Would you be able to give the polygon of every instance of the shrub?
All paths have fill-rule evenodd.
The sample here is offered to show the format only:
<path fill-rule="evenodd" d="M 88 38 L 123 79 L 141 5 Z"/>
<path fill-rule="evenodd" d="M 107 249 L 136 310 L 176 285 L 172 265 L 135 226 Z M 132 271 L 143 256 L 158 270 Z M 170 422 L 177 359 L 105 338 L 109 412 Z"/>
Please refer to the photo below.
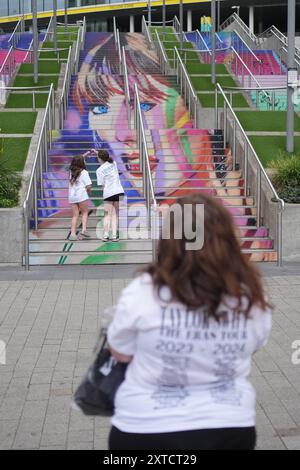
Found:
<path fill-rule="evenodd" d="M 291 155 L 282 152 L 277 159 L 272 161 L 269 166 L 274 170 L 274 175 L 272 179 L 280 197 L 288 203 L 300 203 L 300 155 Z"/>
<path fill-rule="evenodd" d="M 5 208 L 15 207 L 19 201 L 19 192 L 21 184 L 21 178 L 16 173 L 11 170 L 6 168 L 5 162 L 1 161 L 0 164 L 0 207 Z"/>

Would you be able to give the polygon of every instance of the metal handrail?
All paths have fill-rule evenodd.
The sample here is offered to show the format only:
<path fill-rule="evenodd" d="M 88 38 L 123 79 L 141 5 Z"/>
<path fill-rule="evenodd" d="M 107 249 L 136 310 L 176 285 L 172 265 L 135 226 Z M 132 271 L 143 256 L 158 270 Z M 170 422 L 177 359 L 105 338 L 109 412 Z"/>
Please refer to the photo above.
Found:
<path fill-rule="evenodd" d="M 9 47 L 10 46 L 16 47 L 22 33 L 24 29 L 24 23 L 25 25 L 24 18 L 21 18 L 18 22 L 13 32 L 8 40 Z"/>
<path fill-rule="evenodd" d="M 270 26 L 265 32 L 262 33 L 257 36 L 259 38 L 269 37 L 272 35 L 273 35 L 277 36 L 279 40 L 285 44 L 285 46 L 288 46 L 288 38 L 274 25 Z M 295 54 L 300 60 L 300 51 L 296 46 L 295 49 Z"/>
<path fill-rule="evenodd" d="M 209 52 L 210 55 L 212 55 L 212 53 L 203 37 L 199 30 L 197 28 L 196 33 L 197 34 L 204 45 L 207 52 Z"/>
<path fill-rule="evenodd" d="M 117 29 L 117 33 L 116 31 L 117 37 L 116 48 L 118 53 L 119 59 L 119 69 L 120 75 L 122 72 L 122 55 L 120 41 L 120 36 L 119 29 Z"/>
<path fill-rule="evenodd" d="M 173 21 L 173 27 L 176 33 L 179 34 L 180 32 L 180 23 L 176 15 L 175 14 Z"/>
<path fill-rule="evenodd" d="M 26 270 L 29 270 L 29 239 L 30 223 L 33 218 L 34 228 L 38 229 L 38 195 L 42 196 L 44 192 L 44 183 L 43 174 L 47 169 L 47 159 L 48 151 L 51 146 L 51 136 L 54 123 L 54 91 L 53 84 L 51 84 L 42 124 L 39 136 L 31 173 L 27 191 L 23 206 L 24 228 L 23 248 L 24 256 L 24 265 Z"/>
<path fill-rule="evenodd" d="M 31 63 L 32 61 L 32 54 L 30 54 L 31 49 L 33 52 L 33 38 L 30 43 L 29 47 L 23 61 L 23 63 L 29 63 L 27 62 Z M 29 56 L 29 61 L 28 59 Z"/>
<path fill-rule="evenodd" d="M 261 205 L 262 201 L 262 178 L 264 178 L 267 186 L 273 196 L 269 202 L 277 202 L 277 214 L 276 233 L 278 257 L 278 265 L 282 266 L 282 215 L 285 205 L 284 201 L 279 196 L 264 168 L 250 140 L 242 126 L 238 118 L 220 84 L 218 82 L 216 87 L 215 114 L 215 127 L 219 128 L 219 117 L 218 98 L 219 92 L 222 96 L 224 101 L 223 114 L 223 120 L 224 142 L 227 141 L 227 131 L 228 123 L 232 124 L 233 130 L 233 168 L 236 168 L 237 154 L 237 133 L 240 132 L 244 145 L 243 157 L 244 159 L 243 166 L 244 164 L 243 172 L 246 195 L 248 195 L 248 186 L 249 180 L 248 176 L 249 164 L 249 152 L 250 150 L 255 160 L 256 182 L 257 220 L 259 225 L 261 225 L 262 217 L 262 209 Z M 232 118 L 231 123 L 227 114 L 229 109 Z"/>
<path fill-rule="evenodd" d="M 272 35 L 276 37 L 284 46 L 284 49 L 287 51 L 286 47 L 288 46 L 287 42 L 287 38 L 278 30 L 276 29 L 278 28 L 272 27 L 275 29 L 279 32 L 280 35 L 279 34 L 278 36 L 277 32 L 272 31 Z M 299 63 L 300 59 L 300 52 L 296 47 L 295 49 L 295 62 Z M 285 39 L 285 40 L 280 37 L 281 34 Z"/>
<path fill-rule="evenodd" d="M 153 47 L 153 43 L 151 35 L 149 31 L 148 25 L 144 16 L 142 18 L 142 32 L 145 36 L 148 44 L 148 47 L 152 48 Z"/>
<path fill-rule="evenodd" d="M 117 44 L 117 29 L 116 22 L 116 18 L 114 15 L 113 20 L 113 32 L 114 36 L 115 44 Z"/>
<path fill-rule="evenodd" d="M 82 33 L 81 36 L 81 50 L 85 49 L 84 48 L 85 43 L 86 29 L 86 17 L 84 16 L 82 24 L 81 33 Z"/>
<path fill-rule="evenodd" d="M 281 52 L 284 51 L 288 56 L 288 51 L 286 47 L 284 46 L 282 46 L 279 50 L 279 57 L 281 65 L 281 69 L 280 69 L 282 72 L 282 64 L 286 69 L 286 66 L 284 66 L 284 62 L 282 60 L 282 56 Z M 300 55 L 299 58 L 298 57 L 297 59 L 295 55 L 294 61 L 297 66 L 300 70 Z"/>
<path fill-rule="evenodd" d="M 200 40 L 204 45 L 205 46 L 204 59 L 204 63 L 209 63 L 211 60 L 210 56 L 212 56 L 212 53 L 203 37 L 199 30 L 197 28 L 196 33 Z"/>
<path fill-rule="evenodd" d="M 245 47 L 246 45 L 246 47 L 255 60 L 256 61 L 262 65 L 262 60 L 257 57 L 257 56 L 244 40 L 236 30 L 234 30 L 233 33 L 239 37 L 239 38 L 242 42 Z"/>
<path fill-rule="evenodd" d="M 242 64 L 242 65 L 247 71 L 252 80 L 257 84 L 259 89 L 265 94 L 266 99 L 270 99 L 269 98 L 267 94 L 262 88 L 260 84 L 247 65 L 232 45 L 231 47 L 232 51 L 235 53 L 238 59 Z M 242 78 L 243 82 L 242 84 L 244 87 L 244 69 L 242 69 Z M 237 71 L 236 74 L 238 77 Z"/>
<path fill-rule="evenodd" d="M 153 180 L 151 171 L 150 162 L 145 130 L 143 117 L 141 109 L 139 94 L 137 85 L 135 82 L 134 91 L 134 103 L 135 117 L 134 121 L 137 134 L 137 138 L 140 155 L 140 168 L 143 176 L 142 180 L 143 184 L 143 194 L 145 198 L 147 214 L 148 232 L 152 238 L 152 257 L 153 261 L 156 261 L 157 245 L 156 239 L 157 225 L 157 216 L 158 204 L 156 199 Z"/>
<path fill-rule="evenodd" d="M 158 53 L 161 69 L 163 74 L 166 75 L 168 72 L 168 59 L 165 53 L 164 47 L 162 44 L 158 34 L 157 30 L 155 30 L 156 39 L 157 43 L 157 55 Z"/>
<path fill-rule="evenodd" d="M 185 66 L 183 62 L 176 46 L 174 47 L 175 53 L 176 68 L 174 63 L 174 66 L 177 72 L 177 81 L 180 85 L 181 95 L 183 95 L 185 102 L 188 107 L 189 112 L 192 117 L 193 115 L 194 123 L 194 127 L 197 128 L 198 120 L 198 100 L 197 95 L 194 90 L 188 74 Z"/>
<path fill-rule="evenodd" d="M 68 96 L 70 87 L 71 79 L 72 54 L 72 46 L 70 46 L 69 51 L 66 68 L 64 78 L 61 96 L 60 98 L 59 113 L 59 125 L 61 129 L 66 115 L 68 103 Z"/>
<path fill-rule="evenodd" d="M 14 52 L 14 48 L 15 47 L 11 46 L 2 65 L 0 69 L 0 79 L 4 81 L 5 84 L 8 84 L 12 77 L 15 69 L 16 62 L 15 61 Z M 8 71 L 8 73 L 4 72 Z M 1 77 L 5 77 L 4 79 Z"/>
<path fill-rule="evenodd" d="M 32 92 L 32 110 L 36 112 L 36 94 L 40 94 L 49 92 L 50 86 L 51 85 L 44 85 L 46 86 L 25 87 L 18 87 L 0 86 L 0 90 L 4 90 L 5 92 L 9 92 L 13 91 L 15 95 L 16 94 L 28 94 L 28 92 Z"/>
<path fill-rule="evenodd" d="M 169 24 L 167 23 L 172 23 L 173 25 L 174 21 L 173 19 L 171 20 L 166 20 L 165 22 L 161 21 L 159 21 L 155 22 L 151 20 L 151 25 L 163 25 L 164 23 Z M 150 21 L 146 20 L 145 20 L 148 26 L 150 23 Z"/>
<path fill-rule="evenodd" d="M 50 42 L 50 39 L 48 39 L 48 35 L 53 34 L 54 28 L 54 16 L 51 16 L 46 32 L 45 36 L 43 40 L 43 42 L 47 42 L 49 40 Z"/>
<path fill-rule="evenodd" d="M 130 92 L 128 76 L 127 64 L 126 57 L 125 47 L 123 45 L 122 50 L 122 74 L 124 78 L 125 92 L 126 108 L 127 112 L 127 116 L 129 128 L 131 128 L 131 109 Z"/>
<path fill-rule="evenodd" d="M 257 38 L 255 34 L 251 32 L 249 28 L 236 13 L 233 13 L 228 19 L 224 21 L 220 27 L 220 31 L 224 30 L 224 29 L 232 23 L 235 22 L 237 22 L 242 29 L 248 36 L 252 41 L 256 43 L 257 42 Z"/>
<path fill-rule="evenodd" d="M 76 44 L 74 54 L 73 60 L 74 58 L 73 65 L 73 73 L 77 75 L 78 69 L 80 54 L 81 47 L 82 33 L 81 29 L 79 28 L 78 30 Z M 74 47 L 74 42 L 73 45 Z M 72 48 L 73 50 L 73 47 Z"/>

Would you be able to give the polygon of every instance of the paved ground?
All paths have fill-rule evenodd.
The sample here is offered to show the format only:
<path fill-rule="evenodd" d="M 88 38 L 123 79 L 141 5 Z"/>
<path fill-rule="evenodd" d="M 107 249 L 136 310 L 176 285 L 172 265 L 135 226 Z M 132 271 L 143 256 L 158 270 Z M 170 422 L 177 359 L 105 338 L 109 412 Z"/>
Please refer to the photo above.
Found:
<path fill-rule="evenodd" d="M 101 321 L 101 311 L 117 300 L 120 291 L 132 276 L 133 268 L 105 268 L 56 269 L 43 271 L 37 269 L 28 273 L 3 268 L 0 273 L 0 339 L 7 342 L 7 365 L 0 365 L 0 449 L 106 449 L 109 424 L 109 419 L 89 419 L 70 409 L 70 400 L 72 393 L 86 369 Z M 292 365 L 292 343 L 300 338 L 300 265 L 291 265 L 280 270 L 271 266 L 264 266 L 265 278 L 270 297 L 276 307 L 272 337 L 266 348 L 255 356 L 253 367 L 252 380 L 258 392 L 258 449 L 300 449 L 300 365 Z"/>

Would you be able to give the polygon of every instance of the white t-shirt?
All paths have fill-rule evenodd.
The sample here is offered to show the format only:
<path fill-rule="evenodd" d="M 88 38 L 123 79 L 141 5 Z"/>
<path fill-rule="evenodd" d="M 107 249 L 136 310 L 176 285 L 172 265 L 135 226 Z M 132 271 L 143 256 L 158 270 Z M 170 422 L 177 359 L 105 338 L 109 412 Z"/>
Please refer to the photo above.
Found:
<path fill-rule="evenodd" d="M 213 318 L 205 323 L 202 309 L 194 313 L 180 303 L 168 303 L 159 299 L 148 274 L 144 274 L 132 282 L 122 293 L 113 321 L 108 330 L 108 341 L 112 348 L 122 354 L 134 356 L 128 367 L 125 380 L 117 391 L 115 402 L 115 413 L 112 419 L 112 424 L 123 432 L 140 433 L 159 433 L 201 429 L 240 427 L 251 427 L 255 425 L 255 392 L 248 379 L 251 367 L 251 357 L 254 352 L 265 344 L 271 329 L 271 312 L 255 307 L 251 310 L 251 319 L 246 319 L 244 315 L 234 316 L 232 308 L 237 303 L 236 299 L 228 298 L 224 304 L 220 306 L 220 311 L 228 311 L 228 319 L 217 323 Z M 165 287 L 161 291 L 164 300 L 169 298 L 169 289 Z"/>
<path fill-rule="evenodd" d="M 97 178 L 97 184 L 100 186 L 104 186 L 103 199 L 106 199 L 112 196 L 120 194 L 124 194 L 124 190 L 122 186 L 120 181 L 119 174 L 116 162 L 111 163 L 106 162 L 98 168 L 96 172 Z"/>
<path fill-rule="evenodd" d="M 79 203 L 89 199 L 88 192 L 87 194 L 86 186 L 88 186 L 92 185 L 92 183 L 89 174 L 86 170 L 82 170 L 81 174 L 80 175 L 74 184 L 69 183 L 69 202 L 72 203 Z"/>

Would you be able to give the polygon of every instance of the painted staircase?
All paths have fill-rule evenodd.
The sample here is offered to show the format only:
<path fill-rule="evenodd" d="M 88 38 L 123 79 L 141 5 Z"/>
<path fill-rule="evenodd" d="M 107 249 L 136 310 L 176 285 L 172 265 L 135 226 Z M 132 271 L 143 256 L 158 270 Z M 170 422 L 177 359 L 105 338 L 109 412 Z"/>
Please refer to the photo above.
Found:
<path fill-rule="evenodd" d="M 44 175 L 44 190 L 39 195 L 39 228 L 30 232 L 30 265 L 72 265 L 76 264 L 91 265 L 133 263 L 146 263 L 151 261 L 152 242 L 148 239 L 132 240 L 128 235 L 128 230 L 139 216 L 141 231 L 146 229 L 146 217 L 140 214 L 145 202 L 141 192 L 141 176 L 139 172 L 139 152 L 135 130 L 127 120 L 125 102 L 123 77 L 119 73 L 119 59 L 116 50 L 113 35 L 105 33 L 87 33 L 85 48 L 81 55 L 78 75 L 72 78 L 67 117 L 62 130 L 55 133 L 48 159 L 48 170 Z M 157 55 L 148 49 L 144 37 L 138 33 L 121 34 L 121 45 L 125 46 L 131 98 L 133 102 L 134 83 L 138 85 L 157 200 L 160 205 L 173 203 L 180 197 L 200 191 L 218 198 L 233 215 L 244 253 L 255 261 L 275 261 L 277 256 L 266 228 L 257 225 L 255 199 L 247 194 L 240 170 L 231 168 L 231 162 L 224 145 L 223 135 L 220 130 L 195 129 L 178 89 L 176 76 L 166 77 L 161 74 Z M 73 156 L 84 152 L 91 148 L 107 148 L 117 163 L 126 196 L 120 207 L 120 242 L 102 242 L 103 224 L 103 206 L 102 191 L 96 187 L 95 172 L 98 166 L 94 157 L 86 158 L 87 168 L 94 184 L 90 205 L 89 231 L 93 237 L 89 240 L 69 241 L 71 217 L 71 210 L 68 201 L 68 169 Z"/>

